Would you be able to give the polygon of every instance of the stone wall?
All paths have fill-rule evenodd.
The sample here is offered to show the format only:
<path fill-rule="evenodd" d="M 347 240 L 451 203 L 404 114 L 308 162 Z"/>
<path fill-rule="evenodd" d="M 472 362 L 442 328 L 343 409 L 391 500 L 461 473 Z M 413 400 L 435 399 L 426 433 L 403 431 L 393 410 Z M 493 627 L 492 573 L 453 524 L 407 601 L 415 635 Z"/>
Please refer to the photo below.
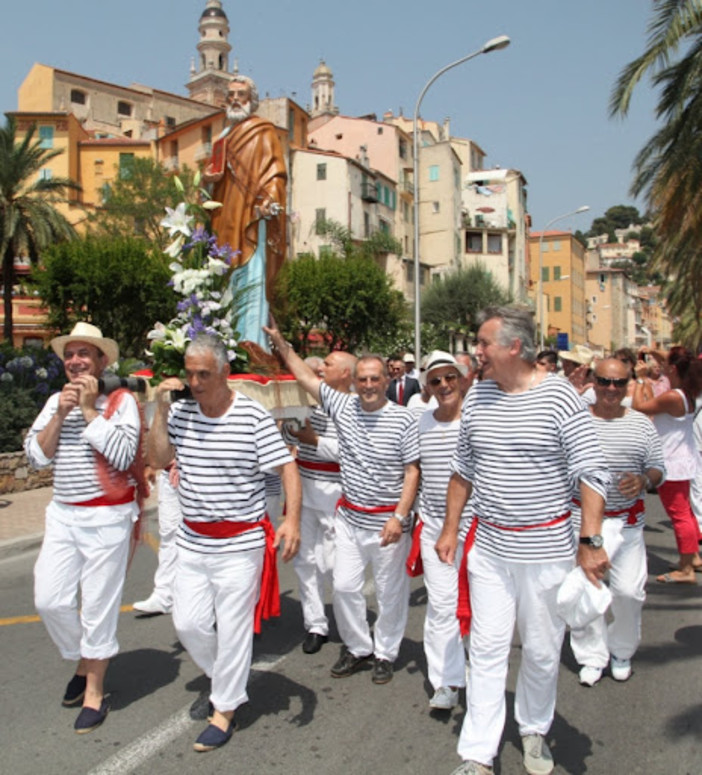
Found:
<path fill-rule="evenodd" d="M 53 480 L 53 469 L 49 468 L 38 471 L 30 467 L 23 451 L 0 453 L 0 494 L 25 491 L 51 485 Z"/>

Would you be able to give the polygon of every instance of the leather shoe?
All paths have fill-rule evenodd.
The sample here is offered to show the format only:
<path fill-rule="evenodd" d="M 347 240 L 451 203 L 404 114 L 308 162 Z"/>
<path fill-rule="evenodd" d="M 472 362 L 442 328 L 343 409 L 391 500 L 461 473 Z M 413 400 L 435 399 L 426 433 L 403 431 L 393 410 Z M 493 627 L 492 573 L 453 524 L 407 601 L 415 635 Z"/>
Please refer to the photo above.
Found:
<path fill-rule="evenodd" d="M 379 685 L 388 683 L 393 679 L 393 663 L 387 660 L 376 658 L 374 663 L 372 677 L 372 682 Z"/>
<path fill-rule="evenodd" d="M 323 645 L 328 642 L 329 639 L 327 635 L 313 632 L 308 632 L 303 642 L 302 647 L 303 652 L 307 654 L 314 654 L 320 651 Z"/>
<path fill-rule="evenodd" d="M 331 669 L 331 676 L 335 678 L 349 677 L 356 672 L 370 659 L 371 655 L 355 656 L 344 646 L 342 646 L 340 657 Z"/>
<path fill-rule="evenodd" d="M 89 733 L 101 725 L 104 721 L 110 709 L 107 699 L 104 697 L 98 710 L 88 707 L 83 707 L 74 724 L 74 729 L 76 733 L 81 734 Z"/>
<path fill-rule="evenodd" d="M 82 676 L 75 674 L 67 684 L 64 696 L 62 700 L 62 705 L 65 707 L 72 707 L 79 704 L 84 697 L 87 681 L 86 676 Z"/>
<path fill-rule="evenodd" d="M 199 736 L 193 746 L 195 751 L 200 752 L 208 752 L 224 745 L 229 741 L 235 728 L 235 724 L 233 720 L 229 724 L 229 728 L 225 731 L 213 724 L 209 724 L 203 732 Z"/>

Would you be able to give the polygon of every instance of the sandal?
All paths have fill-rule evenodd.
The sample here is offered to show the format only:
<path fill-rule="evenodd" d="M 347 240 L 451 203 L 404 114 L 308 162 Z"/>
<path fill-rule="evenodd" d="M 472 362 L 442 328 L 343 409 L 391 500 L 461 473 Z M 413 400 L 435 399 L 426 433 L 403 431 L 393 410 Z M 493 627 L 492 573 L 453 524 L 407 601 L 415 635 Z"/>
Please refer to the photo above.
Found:
<path fill-rule="evenodd" d="M 687 584 L 696 585 L 697 583 L 696 579 L 689 580 L 685 579 L 679 579 L 673 578 L 672 573 L 666 573 L 656 577 L 656 581 L 660 583 L 667 584 Z"/>

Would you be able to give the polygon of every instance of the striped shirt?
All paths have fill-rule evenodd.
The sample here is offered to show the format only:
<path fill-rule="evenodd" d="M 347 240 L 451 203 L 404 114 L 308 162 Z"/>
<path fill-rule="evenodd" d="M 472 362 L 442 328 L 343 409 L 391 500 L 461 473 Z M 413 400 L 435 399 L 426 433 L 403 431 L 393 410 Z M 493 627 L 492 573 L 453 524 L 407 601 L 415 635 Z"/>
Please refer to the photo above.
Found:
<path fill-rule="evenodd" d="M 57 449 L 53 459 L 47 457 L 39 445 L 38 436 L 57 412 L 60 393 L 56 393 L 49 398 L 32 425 L 25 440 L 24 447 L 29 462 L 35 469 L 54 464 L 53 491 L 54 500 L 66 503 L 89 501 L 105 494 L 98 480 L 95 452 L 101 453 L 112 468 L 121 471 L 127 470 L 134 460 L 138 448 L 140 429 L 140 418 L 137 404 L 133 396 L 125 393 L 119 403 L 116 410 L 108 420 L 102 417 L 108 401 L 107 397 L 100 395 L 96 401 L 95 408 L 100 415 L 87 424 L 81 409 L 76 407 L 69 412 L 62 424 Z M 94 509 L 86 506 L 84 513 L 85 521 L 92 520 Z M 102 510 L 113 507 L 96 507 Z"/>
<path fill-rule="evenodd" d="M 620 475 L 627 472 L 640 475 L 652 468 L 659 469 L 665 477 L 665 466 L 661 442 L 653 424 L 645 415 L 634 410 L 627 410 L 622 417 L 608 420 L 593 416 L 596 432 L 610 470 L 611 478 L 606 497 L 606 511 L 616 511 L 631 508 L 640 497 L 627 498 L 622 495 L 617 487 Z M 637 515 L 636 525 L 628 525 L 626 513 L 620 517 L 625 523 L 624 527 L 643 527 L 645 520 L 645 512 Z M 573 509 L 574 524 L 579 527 L 580 523 L 580 508 L 576 505 Z"/>
<path fill-rule="evenodd" d="M 455 452 L 459 435 L 460 421 L 442 422 L 435 419 L 433 411 L 427 411 L 420 418 L 418 424 L 421 476 L 421 486 L 419 502 L 421 519 L 424 523 L 424 532 L 433 539 L 437 539 L 443 527 L 446 510 L 446 498 L 448 483 L 451 476 L 451 461 Z M 470 500 L 463 509 L 459 530 L 459 540 L 463 540 L 470 526 L 470 517 L 472 504 Z"/>
<path fill-rule="evenodd" d="M 224 521 L 253 523 L 261 520 L 266 512 L 266 472 L 293 461 L 270 414 L 257 402 L 237 392 L 227 411 L 220 417 L 206 417 L 194 400 L 178 401 L 171 406 L 168 420 L 169 440 L 175 447 L 180 480 L 178 492 L 184 520 L 207 523 Z M 178 546 L 197 552 L 209 554 L 238 552 L 262 548 L 265 543 L 263 528 L 255 528 L 229 538 L 211 538 L 197 534 L 182 523 L 176 536 Z"/>
<path fill-rule="evenodd" d="M 607 465 L 599 445 L 592 417 L 571 385 L 556 376 L 548 376 L 540 383 L 522 393 L 505 393 L 491 379 L 475 384 L 467 396 L 463 408 L 458 445 L 452 464 L 453 470 L 473 485 L 474 513 L 480 517 L 475 543 L 489 554 L 514 561 L 531 562 L 570 558 L 573 554 L 572 528 L 569 518 L 548 526 L 534 527 L 566 515 L 581 480 L 605 498 L 610 478 Z"/>
<path fill-rule="evenodd" d="M 342 393 L 321 382 L 320 397 L 322 407 L 335 423 L 338 435 L 343 495 L 353 504 L 367 508 L 382 506 L 394 506 L 398 503 L 404 484 L 405 466 L 418 460 L 419 454 L 416 419 L 409 410 L 389 401 L 376 411 L 366 413 L 361 407 L 359 397 L 355 394 Z M 338 512 L 352 525 L 359 528 L 376 531 L 382 529 L 390 513 L 365 514 L 342 506 Z"/>
<path fill-rule="evenodd" d="M 298 461 L 304 461 L 314 463 L 323 463 L 336 462 L 338 458 L 338 444 L 336 428 L 331 420 L 319 407 L 315 405 L 309 418 L 310 425 L 317 435 L 319 446 L 301 443 L 288 432 L 284 424 L 283 429 L 283 438 L 287 444 L 298 446 Z M 336 484 L 340 483 L 340 473 L 335 471 L 320 470 L 314 467 L 306 467 L 302 465 L 298 468 L 302 481 L 326 481 Z M 329 449 L 336 449 L 337 456 L 335 461 L 330 461 L 329 456 L 320 452 L 322 445 Z"/>

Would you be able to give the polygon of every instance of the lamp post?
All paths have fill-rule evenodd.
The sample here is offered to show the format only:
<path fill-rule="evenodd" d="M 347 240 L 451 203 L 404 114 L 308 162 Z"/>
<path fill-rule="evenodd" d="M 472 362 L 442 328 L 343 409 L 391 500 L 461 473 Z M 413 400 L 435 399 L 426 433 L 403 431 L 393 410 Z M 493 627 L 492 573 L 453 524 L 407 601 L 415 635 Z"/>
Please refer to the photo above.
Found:
<path fill-rule="evenodd" d="M 544 236 L 549 227 L 559 221 L 572 216 L 588 211 L 591 207 L 584 205 L 563 215 L 557 217 L 548 222 L 542 231 L 539 240 L 539 263 L 538 267 L 539 276 L 538 291 L 539 295 L 538 312 L 540 331 L 540 350 L 544 350 L 544 343 L 545 337 L 544 333 L 543 310 L 543 253 L 542 249 Z"/>
<path fill-rule="evenodd" d="M 434 74 L 425 85 L 420 93 L 415 106 L 413 121 L 413 157 L 414 201 L 413 206 L 414 228 L 414 298 L 415 312 L 414 316 L 415 332 L 415 362 L 419 368 L 421 361 L 421 340 L 420 325 L 421 321 L 420 306 L 420 291 L 419 214 L 419 158 L 418 121 L 421 104 L 426 93 L 432 84 L 442 75 L 449 70 L 482 54 L 486 54 L 507 47 L 510 43 L 510 37 L 502 35 L 488 41 L 479 49 L 447 65 Z"/>

